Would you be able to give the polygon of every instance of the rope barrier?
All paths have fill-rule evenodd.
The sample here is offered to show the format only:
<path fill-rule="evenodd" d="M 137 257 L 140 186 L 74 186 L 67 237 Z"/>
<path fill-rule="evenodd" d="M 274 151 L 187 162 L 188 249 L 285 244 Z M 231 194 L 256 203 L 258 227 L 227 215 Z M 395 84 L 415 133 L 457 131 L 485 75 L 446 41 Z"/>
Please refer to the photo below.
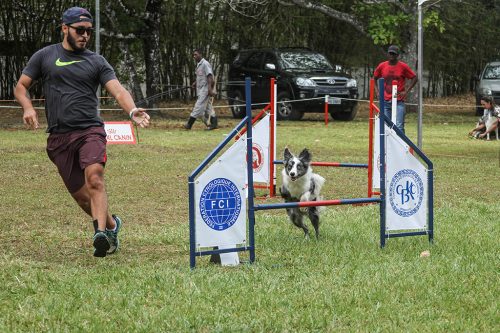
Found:
<path fill-rule="evenodd" d="M 159 93 L 136 102 L 136 105 L 142 104 L 160 97 L 166 95 L 191 88 L 191 86 L 173 85 L 165 85 L 168 87 L 176 87 L 173 89 Z M 432 107 L 442 107 L 465 108 L 475 108 L 482 107 L 479 105 L 463 105 L 441 104 L 423 104 L 423 106 Z M 180 110 L 185 110 L 192 109 L 192 107 L 174 108 L 149 108 L 145 110 L 157 111 Z M 324 100 L 326 96 L 312 98 L 292 100 L 287 100 L 286 103 L 292 103 L 317 100 Z M 338 97 L 331 95 L 328 97 L 348 101 L 356 101 L 365 103 L 369 103 L 369 100 L 359 99 L 354 99 L 343 97 Z M 244 86 L 244 81 L 228 81 L 227 84 L 234 86 Z M 235 106 L 237 107 L 246 106 L 246 104 L 236 104 L 225 106 L 212 106 L 215 108 L 219 108 Z M 237 100 L 237 99 L 221 94 L 222 98 L 229 100 Z M 0 103 L 5 102 L 17 103 L 16 100 L 0 100 Z M 250 105 L 257 106 L 266 105 L 270 103 L 256 103 Z M 98 109 L 101 111 L 109 111 L 122 110 L 117 108 L 118 109 Z M 112 99 L 112 96 L 100 96 L 99 99 Z M 409 106 L 419 106 L 415 103 L 404 103 Z M 19 107 L 8 107 L 0 105 L 0 108 L 21 108 Z M 32 99 L 32 101 L 45 101 L 45 99 Z M 256 84 L 252 81 L 252 85 Z M 276 102 L 280 104 L 284 102 Z"/>
<path fill-rule="evenodd" d="M 115 97 L 110 96 L 100 96 L 97 98 L 102 99 L 111 99 Z M 9 102 L 16 103 L 18 102 L 14 99 L 15 100 L 1 100 L 0 98 L 0 102 Z M 45 99 L 31 99 L 32 102 L 39 101 L 45 101 Z"/>
<path fill-rule="evenodd" d="M 438 104 L 423 104 L 423 106 L 430 107 L 471 108 L 482 107 L 477 105 L 470 105 Z M 187 107 L 176 107 L 154 108 L 148 108 L 145 110 L 156 111 L 183 110 L 191 110 L 192 106 Z M 308 101 L 317 100 L 324 100 L 324 97 L 316 97 L 318 98 L 313 98 L 293 100 L 288 100 L 285 102 L 276 102 L 279 104 L 288 103 L 292 103 Z M 361 99 L 355 99 L 340 97 L 335 97 L 341 100 L 352 101 L 356 101 L 364 103 L 369 103 L 369 100 Z M 243 107 L 247 104 L 233 104 L 231 105 L 225 105 L 213 106 L 213 108 Z M 99 111 L 122 111 L 122 108 L 100 108 Z M 0 105 L 0 108 L 21 109 L 21 106 L 10 106 Z M 270 104 L 268 103 L 253 103 L 252 106 L 260 106 Z M 416 106 L 419 104 L 413 103 L 405 103 L 408 105 Z M 44 107 L 34 107 L 35 109 L 39 109 L 44 110 Z M 15 100 L 10 101 L 15 103 Z M 105 98 L 111 98 L 110 96 Z M 40 99 L 35 101 L 41 101 Z"/>

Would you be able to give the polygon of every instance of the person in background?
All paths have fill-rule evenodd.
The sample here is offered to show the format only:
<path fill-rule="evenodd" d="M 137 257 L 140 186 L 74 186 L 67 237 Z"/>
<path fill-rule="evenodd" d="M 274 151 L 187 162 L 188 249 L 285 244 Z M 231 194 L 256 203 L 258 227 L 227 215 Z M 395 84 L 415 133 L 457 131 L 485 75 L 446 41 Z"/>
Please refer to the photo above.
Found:
<path fill-rule="evenodd" d="M 470 131 L 469 135 L 475 138 L 484 139 L 489 134 L 495 132 L 498 127 L 500 120 L 500 106 L 496 105 L 494 100 L 492 96 L 482 96 L 480 100 L 481 105 L 484 109 L 484 114 L 479 120 L 475 128 Z M 487 122 L 489 117 L 494 117 L 497 121 L 491 122 L 491 126 L 487 129 Z"/>
<path fill-rule="evenodd" d="M 201 118 L 206 125 L 208 130 L 212 130 L 218 128 L 218 121 L 212 104 L 213 96 L 215 96 L 215 82 L 212 67 L 208 61 L 203 58 L 203 52 L 199 49 L 195 49 L 193 52 L 193 57 L 197 64 L 195 72 L 196 76 L 196 81 L 192 84 L 194 89 L 196 86 L 197 100 L 188 120 L 184 127 L 187 131 L 191 129 L 197 118 Z"/>
<path fill-rule="evenodd" d="M 118 81 L 114 71 L 105 58 L 86 49 L 93 31 L 93 18 L 85 8 L 73 7 L 63 12 L 62 23 L 63 42 L 45 47 L 32 56 L 19 79 L 14 91 L 15 97 L 24 110 L 23 121 L 30 129 L 37 129 L 39 125 L 37 113 L 27 91 L 34 81 L 42 79 L 45 98 L 45 108 L 48 125 L 47 153 L 50 159 L 56 166 L 68 191 L 83 211 L 92 217 L 94 226 L 93 244 L 95 257 L 102 257 L 114 253 L 119 247 L 118 235 L 123 222 L 119 217 L 108 212 L 108 201 L 104 179 L 104 168 L 107 161 L 106 148 L 106 135 L 103 122 L 99 115 L 98 108 L 99 102 L 96 94 L 99 85 L 103 86 L 116 100 L 132 121 L 142 127 L 148 127 L 150 118 L 144 109 L 137 108 L 130 94 Z"/>
<path fill-rule="evenodd" d="M 374 78 L 376 82 L 379 78 L 384 78 L 384 114 L 391 120 L 392 108 L 392 87 L 393 81 L 397 81 L 397 102 L 396 125 L 404 134 L 405 110 L 405 102 L 407 94 L 410 92 L 417 82 L 418 78 L 408 65 L 398 59 L 400 54 L 399 47 L 392 45 L 387 50 L 388 60 L 383 62 L 378 65 L 374 72 Z M 406 80 L 411 80 L 407 89 L 406 87 Z M 378 86 L 376 83 L 375 87 L 378 97 Z"/>

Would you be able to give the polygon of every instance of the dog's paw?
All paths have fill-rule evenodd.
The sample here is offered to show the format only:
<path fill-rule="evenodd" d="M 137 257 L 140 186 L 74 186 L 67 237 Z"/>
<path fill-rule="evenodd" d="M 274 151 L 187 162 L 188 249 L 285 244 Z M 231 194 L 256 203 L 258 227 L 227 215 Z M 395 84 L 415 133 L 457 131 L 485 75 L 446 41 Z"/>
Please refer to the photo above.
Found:
<path fill-rule="evenodd" d="M 310 201 L 311 195 L 312 194 L 308 191 L 301 195 L 300 200 L 302 202 L 306 202 Z"/>

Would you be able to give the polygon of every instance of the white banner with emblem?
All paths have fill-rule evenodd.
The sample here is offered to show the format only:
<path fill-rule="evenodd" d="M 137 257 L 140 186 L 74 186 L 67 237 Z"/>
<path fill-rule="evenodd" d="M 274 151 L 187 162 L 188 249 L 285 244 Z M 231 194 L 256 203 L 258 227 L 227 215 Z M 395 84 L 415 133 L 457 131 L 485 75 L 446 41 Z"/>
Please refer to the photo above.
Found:
<path fill-rule="evenodd" d="M 270 173 L 269 168 L 270 134 L 270 115 L 266 114 L 260 121 L 253 125 L 252 150 L 253 181 L 259 183 L 264 183 L 269 184 L 269 177 Z M 246 141 L 246 133 L 241 137 Z"/>
<path fill-rule="evenodd" d="M 245 189 L 247 181 L 246 164 L 246 140 L 240 139 L 206 169 L 195 181 L 195 221 L 196 247 L 203 247 L 232 247 L 236 244 L 246 244 L 246 225 L 247 215 Z"/>
<path fill-rule="evenodd" d="M 427 224 L 428 202 L 428 194 L 427 171 L 426 167 L 413 155 L 408 146 L 396 133 L 387 126 L 385 126 L 386 138 L 386 217 L 386 230 L 403 230 L 426 229 Z"/>

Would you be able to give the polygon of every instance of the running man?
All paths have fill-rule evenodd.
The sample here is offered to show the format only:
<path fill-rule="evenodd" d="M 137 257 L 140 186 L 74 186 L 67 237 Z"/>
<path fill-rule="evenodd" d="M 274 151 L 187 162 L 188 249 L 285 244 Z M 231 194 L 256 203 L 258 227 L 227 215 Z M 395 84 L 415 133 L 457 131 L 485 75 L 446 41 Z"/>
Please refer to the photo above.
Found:
<path fill-rule="evenodd" d="M 62 43 L 51 45 L 39 50 L 31 57 L 16 86 L 14 93 L 17 100 L 24 110 L 23 121 L 28 128 L 35 129 L 39 127 L 38 117 L 28 93 L 28 89 L 35 80 L 42 79 L 45 98 L 45 108 L 48 125 L 47 153 L 50 159 L 57 167 L 60 175 L 68 191 L 81 208 L 92 217 L 95 231 L 93 238 L 94 256 L 101 257 L 114 253 L 119 247 L 118 236 L 122 223 L 119 217 L 108 212 L 108 201 L 104 179 L 104 167 L 107 160 L 106 151 L 106 135 L 103 122 L 98 113 L 99 102 L 96 93 L 99 85 L 103 86 L 116 100 L 120 106 L 135 123 L 142 127 L 148 127 L 150 118 L 144 109 L 137 108 L 130 94 L 117 80 L 114 70 L 103 57 L 86 49 L 93 30 L 93 18 L 87 10 L 79 7 L 71 7 L 63 13 L 61 29 L 64 35 Z"/>

